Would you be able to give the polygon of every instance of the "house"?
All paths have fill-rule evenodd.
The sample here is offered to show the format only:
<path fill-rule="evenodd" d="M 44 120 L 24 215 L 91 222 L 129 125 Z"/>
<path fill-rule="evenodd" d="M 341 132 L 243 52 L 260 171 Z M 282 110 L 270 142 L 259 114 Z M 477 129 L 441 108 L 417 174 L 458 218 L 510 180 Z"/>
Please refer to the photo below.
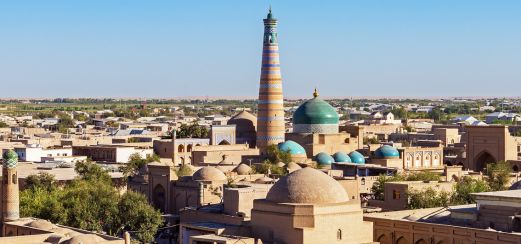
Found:
<path fill-rule="evenodd" d="M 496 121 L 514 122 L 521 121 L 521 116 L 518 114 L 514 113 L 494 112 L 495 113 L 491 113 L 486 116 L 486 123 L 489 124 L 493 123 Z"/>

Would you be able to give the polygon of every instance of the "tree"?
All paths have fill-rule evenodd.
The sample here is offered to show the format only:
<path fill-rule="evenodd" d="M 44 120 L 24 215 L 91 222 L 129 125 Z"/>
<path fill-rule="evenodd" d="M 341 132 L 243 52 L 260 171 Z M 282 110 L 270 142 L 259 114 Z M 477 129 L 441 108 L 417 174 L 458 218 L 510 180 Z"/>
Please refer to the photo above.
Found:
<path fill-rule="evenodd" d="M 509 164 L 503 161 L 499 161 L 501 162 L 487 164 L 486 171 L 487 179 L 489 186 L 492 191 L 496 191 L 507 190 L 508 188 L 508 184 L 510 181 L 510 174 L 512 170 L 511 169 Z"/>
<path fill-rule="evenodd" d="M 56 186 L 56 181 L 54 175 L 50 174 L 46 172 L 39 172 L 41 173 L 30 175 L 28 176 L 25 181 L 26 188 L 31 189 L 39 188 L 41 189 L 49 192 L 53 190 Z"/>
<path fill-rule="evenodd" d="M 416 173 L 412 173 L 408 175 L 402 174 L 397 174 L 390 176 L 383 174 L 379 175 L 376 181 L 372 187 L 372 191 L 376 199 L 383 200 L 384 198 L 385 183 L 389 182 L 404 181 L 440 181 L 440 175 L 432 172 L 418 172 Z"/>
<path fill-rule="evenodd" d="M 181 165 L 179 169 L 176 172 L 177 176 L 180 177 L 192 175 L 193 171 L 191 167 L 188 165 Z"/>
<path fill-rule="evenodd" d="M 208 136 L 208 129 L 204 126 L 202 126 L 197 123 L 190 124 L 192 125 L 183 124 L 177 129 L 176 130 L 177 135 L 175 135 L 179 138 L 207 138 Z"/>
<path fill-rule="evenodd" d="M 482 180 L 474 179 L 468 176 L 464 176 L 466 177 L 461 178 L 454 188 L 454 192 L 453 193 L 451 202 L 454 204 L 466 204 L 475 203 L 475 200 L 471 193 L 476 193 L 489 191 L 490 188 L 486 182 Z"/>
<path fill-rule="evenodd" d="M 396 108 L 392 110 L 391 109 L 391 113 L 393 113 L 397 119 L 398 118 L 403 119 L 407 119 L 408 115 L 407 117 L 408 113 L 407 110 L 402 107 L 398 107 L 400 108 Z"/>
<path fill-rule="evenodd" d="M 136 231 L 135 238 L 144 243 L 152 241 L 154 236 L 162 222 L 161 214 L 151 206 L 143 195 L 130 191 L 120 196 L 119 192 L 107 181 L 94 177 L 77 178 L 62 188 L 52 188 L 49 192 L 39 187 L 29 188 L 20 193 L 20 208 L 22 217 L 35 217 L 48 220 L 60 224 L 92 231 L 103 232 L 116 236 L 120 235 L 123 230 Z M 84 174 L 92 176 L 96 174 Z"/>
<path fill-rule="evenodd" d="M 279 162 L 287 163 L 291 162 L 291 155 L 289 151 L 282 151 L 278 149 L 277 145 L 269 145 L 267 149 L 267 160 L 268 160 L 273 164 L 275 164 Z"/>
<path fill-rule="evenodd" d="M 119 230 L 125 230 L 136 231 L 135 236 L 137 239 L 144 243 L 150 243 L 154 238 L 154 236 L 162 222 L 161 213 L 149 205 L 145 196 L 139 193 L 131 191 L 127 191 L 121 198 L 117 206 L 118 210 L 118 215 L 117 222 Z"/>
<path fill-rule="evenodd" d="M 372 189 L 371 189 L 376 199 L 383 200 L 384 198 L 384 189 L 385 183 L 390 182 L 397 181 L 401 181 L 405 180 L 405 177 L 397 174 L 392 176 L 388 176 L 383 174 L 380 174 L 377 179 L 377 181 L 373 184 Z"/>
<path fill-rule="evenodd" d="M 408 199 L 408 208 L 411 209 L 429 208 L 438 207 L 445 207 L 449 205 L 450 201 L 450 193 L 443 191 L 437 191 L 430 187 L 422 191 L 411 191 L 407 193 Z"/>
<path fill-rule="evenodd" d="M 262 164 L 258 164 L 253 167 L 253 169 L 252 169 L 254 173 L 264 174 L 268 174 L 268 172 L 271 172 L 272 174 L 279 175 L 284 175 L 288 174 L 288 172 L 285 168 L 277 166 L 276 164 L 269 161 L 270 160 L 265 160 Z"/>
<path fill-rule="evenodd" d="M 59 117 L 59 121 L 57 125 L 58 131 L 61 133 L 67 133 L 69 128 L 73 128 L 75 125 L 74 120 L 70 118 L 70 116 L 66 114 L 60 114 Z"/>
<path fill-rule="evenodd" d="M 434 119 L 432 120 L 438 121 L 442 120 L 443 114 L 443 110 L 442 112 L 440 108 L 435 108 L 431 110 L 428 114 L 429 118 Z"/>
<path fill-rule="evenodd" d="M 75 164 L 75 170 L 78 174 L 81 180 L 82 179 L 88 181 L 102 181 L 107 183 L 111 183 L 111 178 L 107 171 L 105 170 L 95 163 L 88 159 L 84 161 L 80 161 Z"/>
<path fill-rule="evenodd" d="M 363 143 L 366 144 L 378 144 L 379 142 L 377 138 L 373 137 L 364 137 L 363 139 Z"/>
<path fill-rule="evenodd" d="M 439 181 L 441 176 L 438 174 L 433 172 L 425 171 L 420 171 L 420 172 L 409 174 L 406 178 L 407 181 Z"/>
<path fill-rule="evenodd" d="M 23 217 L 35 217 L 48 220 L 54 223 L 60 223 L 65 224 L 67 217 L 67 213 L 64 208 L 61 201 L 60 202 L 62 192 L 56 188 L 50 191 L 48 191 L 38 187 L 33 188 L 28 188 L 20 192 L 20 215 Z"/>
<path fill-rule="evenodd" d="M 2 121 L 0 121 L 0 128 L 6 128 L 10 126 L 6 123 Z"/>
<path fill-rule="evenodd" d="M 118 193 L 115 188 L 106 182 L 95 180 L 76 180 L 64 189 L 63 196 L 61 199 L 63 206 L 67 211 L 67 215 L 66 224 L 70 226 L 89 230 L 100 231 L 107 231 L 109 234 L 114 235 L 115 225 L 113 224 L 117 216 Z"/>
<path fill-rule="evenodd" d="M 161 159 L 155 154 L 151 156 L 147 156 L 146 158 L 142 158 L 142 156 L 138 153 L 134 153 L 129 156 L 129 160 L 128 161 L 125 165 L 120 167 L 120 169 L 126 177 L 127 176 L 134 176 L 140 168 L 144 167 L 146 164 L 151 162 L 158 161 Z"/>

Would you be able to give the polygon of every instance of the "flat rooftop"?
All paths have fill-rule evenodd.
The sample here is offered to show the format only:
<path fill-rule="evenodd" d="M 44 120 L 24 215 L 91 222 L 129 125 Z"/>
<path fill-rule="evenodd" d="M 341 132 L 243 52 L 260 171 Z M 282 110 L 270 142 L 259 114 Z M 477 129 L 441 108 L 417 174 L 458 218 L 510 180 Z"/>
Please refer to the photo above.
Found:
<path fill-rule="evenodd" d="M 488 192 L 478 193 L 473 193 L 473 195 L 479 198 L 492 198 L 513 199 L 517 199 L 521 200 L 521 190 L 507 190 L 505 191 Z"/>
<path fill-rule="evenodd" d="M 38 163 L 34 163 L 18 162 L 17 168 L 18 178 L 25 179 L 30 175 L 34 175 L 43 172 L 48 173 L 54 176 L 57 181 L 67 181 L 75 179 L 78 175 L 73 168 L 63 168 L 41 169 L 37 167 L 44 166 L 44 164 Z M 120 172 L 109 172 L 110 178 L 122 178 L 123 174 Z M 2 173 L 0 170 L 0 176 Z"/>

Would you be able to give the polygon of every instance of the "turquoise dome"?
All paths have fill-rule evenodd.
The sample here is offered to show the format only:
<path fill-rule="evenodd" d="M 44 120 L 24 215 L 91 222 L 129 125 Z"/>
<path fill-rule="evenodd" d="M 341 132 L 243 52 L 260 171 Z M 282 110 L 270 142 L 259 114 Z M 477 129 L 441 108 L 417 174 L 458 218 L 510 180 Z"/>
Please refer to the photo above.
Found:
<path fill-rule="evenodd" d="M 349 155 L 353 163 L 360 164 L 365 164 L 365 158 L 362 154 L 357 151 L 352 151 Z"/>
<path fill-rule="evenodd" d="M 391 146 L 387 145 L 383 145 L 374 152 L 375 156 L 379 158 L 386 158 L 399 157 L 400 155 L 397 149 Z"/>
<path fill-rule="evenodd" d="M 297 142 L 290 140 L 288 140 L 284 142 L 278 144 L 278 149 L 281 151 L 288 152 L 292 155 L 306 154 L 306 152 L 304 148 L 299 144 Z"/>
<path fill-rule="evenodd" d="M 330 165 L 334 162 L 335 162 L 334 158 L 328 154 L 323 152 L 322 152 L 320 153 L 319 153 L 315 156 L 316 160 L 319 165 Z"/>
<path fill-rule="evenodd" d="M 318 93 L 315 90 L 314 97 L 300 105 L 293 115 L 293 124 L 339 124 L 339 116 L 335 109 L 328 103 L 318 97 Z"/>
<path fill-rule="evenodd" d="M 16 152 L 12 150 L 9 150 L 5 152 L 3 156 L 4 162 L 4 167 L 11 169 L 16 167 L 18 162 L 18 156 Z"/>
<path fill-rule="evenodd" d="M 346 163 L 350 163 L 352 162 L 351 159 L 346 153 L 342 152 L 338 152 L 334 154 L 333 157 L 336 163 L 337 162 Z"/>

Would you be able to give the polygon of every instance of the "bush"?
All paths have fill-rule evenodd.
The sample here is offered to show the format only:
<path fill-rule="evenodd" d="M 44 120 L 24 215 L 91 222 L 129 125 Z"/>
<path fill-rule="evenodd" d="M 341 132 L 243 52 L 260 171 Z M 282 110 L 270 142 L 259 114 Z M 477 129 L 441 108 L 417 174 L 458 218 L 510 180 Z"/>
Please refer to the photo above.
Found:
<path fill-rule="evenodd" d="M 423 171 L 414 173 L 408 175 L 406 179 L 408 181 L 439 181 L 441 176 L 439 174 L 432 172 L 426 171 Z"/>
<path fill-rule="evenodd" d="M 267 174 L 271 171 L 271 174 L 281 175 L 285 175 L 288 173 L 286 169 L 282 167 L 279 167 L 275 164 L 272 163 L 268 160 L 266 160 L 261 164 L 254 165 L 252 173 Z"/>
<path fill-rule="evenodd" d="M 491 190 L 486 181 L 481 180 L 477 180 L 467 176 L 465 176 L 456 184 L 452 198 L 451 202 L 454 204 L 466 204 L 475 203 L 475 200 L 471 193 L 485 192 Z"/>
<path fill-rule="evenodd" d="M 407 193 L 409 199 L 408 204 L 408 208 L 411 209 L 429 208 L 438 207 L 445 207 L 449 205 L 451 198 L 450 192 L 442 191 L 437 191 L 430 187 L 422 191 L 412 191 Z"/>
<path fill-rule="evenodd" d="M 389 182 L 400 181 L 404 181 L 405 179 L 406 178 L 402 175 L 397 175 L 389 176 L 382 174 L 378 176 L 377 181 L 373 184 L 372 188 L 372 192 L 373 192 L 376 199 L 383 200 L 384 198 L 384 187 L 385 183 Z"/>
<path fill-rule="evenodd" d="M 487 179 L 489 186 L 492 191 L 496 191 L 507 190 L 509 186 L 510 178 L 510 174 L 512 171 L 509 164 L 503 161 L 500 162 L 487 164 L 486 173 L 488 179 Z"/>

